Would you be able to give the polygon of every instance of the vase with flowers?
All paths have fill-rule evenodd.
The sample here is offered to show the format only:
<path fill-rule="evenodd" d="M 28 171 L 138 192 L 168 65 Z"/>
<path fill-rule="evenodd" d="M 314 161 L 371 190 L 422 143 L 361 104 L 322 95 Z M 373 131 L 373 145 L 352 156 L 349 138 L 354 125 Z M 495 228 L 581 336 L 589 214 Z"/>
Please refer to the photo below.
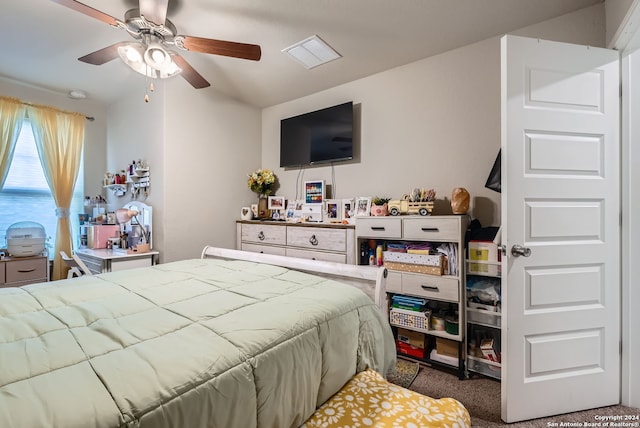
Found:
<path fill-rule="evenodd" d="M 269 213 L 267 201 L 267 197 L 274 194 L 277 189 L 278 185 L 277 177 L 272 170 L 266 169 L 259 169 L 248 175 L 248 179 L 247 184 L 249 188 L 259 196 L 258 207 L 258 218 L 269 218 Z"/>

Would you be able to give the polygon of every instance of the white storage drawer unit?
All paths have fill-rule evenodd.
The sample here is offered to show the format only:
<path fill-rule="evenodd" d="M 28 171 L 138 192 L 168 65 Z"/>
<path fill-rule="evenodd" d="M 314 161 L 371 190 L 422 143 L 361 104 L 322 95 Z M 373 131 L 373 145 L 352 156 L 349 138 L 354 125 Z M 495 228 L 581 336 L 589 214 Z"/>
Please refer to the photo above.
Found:
<path fill-rule="evenodd" d="M 459 302 L 460 298 L 460 283 L 457 278 L 418 274 L 406 273 L 402 272 L 402 293 L 423 297 L 430 299 L 441 300 L 453 302 Z"/>
<path fill-rule="evenodd" d="M 392 326 L 415 331 L 425 336 L 425 349 L 436 350 L 446 344 L 457 351 L 454 365 L 451 359 L 444 362 L 430 353 L 417 360 L 431 364 L 439 364 L 457 370 L 459 378 L 463 378 L 465 373 L 463 345 L 465 340 L 464 317 L 465 313 L 463 305 L 465 300 L 464 289 L 464 239 L 468 220 L 467 216 L 417 216 L 379 217 L 357 217 L 356 222 L 356 235 L 359 246 L 368 249 L 370 239 L 385 244 L 402 242 L 431 243 L 434 248 L 445 243 L 448 251 L 458 253 L 449 257 L 448 262 L 455 269 L 440 271 L 442 275 L 429 273 L 430 266 L 426 257 L 392 257 L 393 253 L 388 255 L 389 259 L 384 265 L 389 269 L 386 284 L 386 292 L 390 294 L 390 300 L 395 294 L 426 299 L 428 311 L 408 312 L 413 315 L 424 314 L 427 323 L 431 316 L 439 316 L 443 314 L 432 314 L 431 309 L 443 311 L 445 315 L 443 322 L 458 326 L 457 330 L 446 331 L 428 325 L 421 329 L 395 321 L 390 317 Z M 412 358 L 400 350 L 404 357 Z M 394 311 L 402 310 L 394 307 Z"/>
<path fill-rule="evenodd" d="M 368 237 L 366 238 L 402 239 L 402 219 L 394 217 L 360 217 L 356 219 L 356 235 L 360 238 Z"/>
<path fill-rule="evenodd" d="M 452 218 L 425 217 L 427 218 L 408 218 L 403 220 L 403 238 L 408 240 L 431 241 L 439 241 L 458 242 L 460 239 L 460 223 L 458 218 Z"/>

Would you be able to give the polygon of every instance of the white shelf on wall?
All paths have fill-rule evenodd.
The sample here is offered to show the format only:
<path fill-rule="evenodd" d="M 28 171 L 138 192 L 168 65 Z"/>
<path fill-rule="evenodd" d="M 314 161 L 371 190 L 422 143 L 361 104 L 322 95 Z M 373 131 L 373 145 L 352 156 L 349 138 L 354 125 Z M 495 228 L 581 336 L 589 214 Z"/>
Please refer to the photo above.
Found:
<path fill-rule="evenodd" d="M 134 188 L 145 188 L 150 186 L 149 168 L 145 168 L 143 169 L 139 168 L 134 170 L 134 174 L 130 175 L 128 183 L 131 183 Z"/>
<path fill-rule="evenodd" d="M 127 188 L 127 184 L 110 184 L 103 187 L 112 191 L 113 191 L 114 195 L 119 196 L 123 196 L 126 192 Z"/>

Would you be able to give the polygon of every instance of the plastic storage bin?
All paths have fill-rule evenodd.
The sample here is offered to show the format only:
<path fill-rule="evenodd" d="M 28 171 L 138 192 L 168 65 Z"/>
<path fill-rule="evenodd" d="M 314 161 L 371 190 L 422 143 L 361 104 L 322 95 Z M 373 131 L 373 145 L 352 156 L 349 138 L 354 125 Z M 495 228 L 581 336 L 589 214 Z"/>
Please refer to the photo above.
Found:
<path fill-rule="evenodd" d="M 45 248 L 46 235 L 44 227 L 38 223 L 26 221 L 12 224 L 6 231 L 7 249 L 11 257 L 27 257 L 41 254 Z"/>

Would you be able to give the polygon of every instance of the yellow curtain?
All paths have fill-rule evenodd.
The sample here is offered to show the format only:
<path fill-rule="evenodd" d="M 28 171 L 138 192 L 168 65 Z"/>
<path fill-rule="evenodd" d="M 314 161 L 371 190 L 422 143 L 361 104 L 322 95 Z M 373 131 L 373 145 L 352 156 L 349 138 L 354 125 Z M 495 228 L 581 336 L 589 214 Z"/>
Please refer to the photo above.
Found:
<path fill-rule="evenodd" d="M 19 100 L 14 98 L 4 97 L 0 97 L 0 189 L 2 189 L 8 173 L 17 139 L 20 133 L 25 112 L 25 105 Z"/>
<path fill-rule="evenodd" d="M 28 105 L 27 110 L 28 115 L 31 120 L 36 144 L 44 173 L 56 204 L 56 214 L 58 218 L 54 257 L 54 266 L 52 276 L 52 280 L 65 278 L 67 268 L 60 256 L 61 249 L 71 255 L 71 237 L 69 217 L 69 211 L 80 164 L 83 147 L 86 119 L 84 115 L 77 113 L 66 112 L 43 106 Z"/>

